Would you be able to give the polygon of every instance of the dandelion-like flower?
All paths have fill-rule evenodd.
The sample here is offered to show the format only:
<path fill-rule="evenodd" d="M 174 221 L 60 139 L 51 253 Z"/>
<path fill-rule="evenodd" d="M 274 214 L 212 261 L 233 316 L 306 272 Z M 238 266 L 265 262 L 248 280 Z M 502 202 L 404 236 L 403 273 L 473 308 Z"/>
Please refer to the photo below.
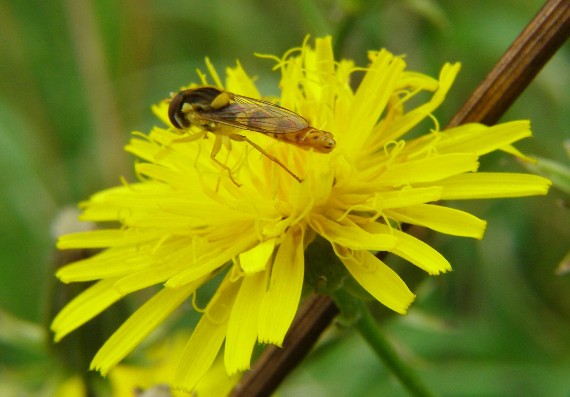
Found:
<path fill-rule="evenodd" d="M 148 136 L 136 133 L 126 149 L 144 161 L 134 165 L 141 181 L 99 192 L 83 205 L 82 220 L 101 222 L 116 221 L 121 226 L 63 236 L 58 243 L 59 249 L 106 248 L 102 253 L 59 269 L 57 276 L 64 282 L 100 280 L 67 305 L 51 325 L 58 340 L 126 295 L 154 285 L 163 286 L 114 333 L 93 359 L 92 367 L 106 374 L 182 303 L 192 298 L 200 287 L 217 276 L 222 279 L 187 344 L 177 368 L 174 386 L 191 390 L 214 361 L 224 342 L 224 362 L 229 375 L 248 368 L 256 342 L 281 345 L 298 307 L 305 274 L 304 250 L 318 236 L 327 241 L 350 275 L 379 302 L 399 313 L 405 313 L 415 296 L 398 275 L 372 253 L 383 251 L 398 255 L 433 276 L 451 269 L 449 262 L 432 247 L 401 230 L 401 223 L 420 225 L 449 235 L 482 238 L 486 223 L 471 214 L 436 203 L 440 201 L 546 194 L 550 182 L 543 178 L 527 174 L 477 172 L 479 156 L 499 149 L 523 157 L 510 144 L 531 135 L 529 121 L 516 121 L 489 127 L 475 123 L 441 131 L 431 113 L 442 103 L 459 70 L 459 64 L 444 64 L 438 79 L 407 70 L 404 60 L 384 50 L 369 52 L 369 66 L 357 68 L 351 60 L 334 60 L 330 36 L 287 52 L 282 58 L 272 57 L 281 73 L 279 105 L 303 116 L 315 128 L 332 133 L 337 144 L 332 152 L 324 154 L 287 144 L 255 132 L 239 131 L 302 179 L 302 183 L 244 141 L 222 147 L 213 162 L 210 156 L 215 139 L 185 140 L 174 134 L 167 117 L 168 103 L 162 102 L 153 109 L 167 126 L 154 128 Z M 252 98 L 262 98 L 254 83 L 240 65 L 227 69 L 225 84 L 208 61 L 209 78 L 200 73 L 201 83 Z M 407 141 L 404 137 L 424 119 L 433 119 L 432 130 Z M 414 108 L 409 101 L 423 92 L 431 98 Z M 362 80 L 355 91 L 350 84 L 351 75 L 362 73 Z M 190 127 L 187 134 L 200 133 L 200 127 Z"/>

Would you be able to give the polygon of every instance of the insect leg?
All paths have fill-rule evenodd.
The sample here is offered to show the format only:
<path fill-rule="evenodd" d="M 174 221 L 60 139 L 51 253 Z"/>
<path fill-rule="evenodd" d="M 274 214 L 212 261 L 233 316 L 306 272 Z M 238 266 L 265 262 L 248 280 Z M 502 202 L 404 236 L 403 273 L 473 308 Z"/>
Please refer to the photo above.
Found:
<path fill-rule="evenodd" d="M 199 132 L 188 134 L 186 136 L 172 140 L 171 143 L 178 143 L 191 142 L 196 140 L 202 138 L 206 137 L 207 133 L 206 131 L 202 131 L 204 132 Z"/>
<path fill-rule="evenodd" d="M 248 143 L 257 150 L 265 156 L 270 160 L 274 162 L 293 177 L 300 183 L 304 180 L 298 176 L 285 166 L 280 160 L 268 153 L 260 146 L 255 143 L 246 137 L 241 135 L 232 133 L 231 135 L 227 135 L 233 140 L 238 141 L 244 141 Z"/>
<path fill-rule="evenodd" d="M 217 159 L 216 157 L 220 150 L 222 145 L 222 136 L 218 135 L 215 135 L 215 139 L 213 145 L 212 151 L 210 155 L 211 160 L 218 164 L 220 167 L 227 171 L 229 176 L 231 180 L 237 187 L 241 186 L 234 178 L 231 170 L 228 166 Z"/>

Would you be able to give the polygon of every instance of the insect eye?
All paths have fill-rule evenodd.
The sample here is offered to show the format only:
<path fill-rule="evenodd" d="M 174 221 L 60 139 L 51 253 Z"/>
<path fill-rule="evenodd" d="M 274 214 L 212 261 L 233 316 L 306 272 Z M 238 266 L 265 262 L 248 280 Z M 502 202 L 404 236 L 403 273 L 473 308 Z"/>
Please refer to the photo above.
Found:
<path fill-rule="evenodd" d="M 180 94 L 175 95 L 170 103 L 168 111 L 168 116 L 170 121 L 174 127 L 178 129 L 182 129 L 183 128 L 180 123 L 179 116 L 181 106 L 183 98 Z"/>

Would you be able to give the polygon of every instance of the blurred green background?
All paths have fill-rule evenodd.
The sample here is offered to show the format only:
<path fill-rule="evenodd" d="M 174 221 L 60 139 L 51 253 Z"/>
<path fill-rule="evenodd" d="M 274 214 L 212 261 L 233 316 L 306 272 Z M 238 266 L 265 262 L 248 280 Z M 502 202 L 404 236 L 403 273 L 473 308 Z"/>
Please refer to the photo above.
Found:
<path fill-rule="evenodd" d="M 132 158 L 122 151 L 131 130 L 149 131 L 157 122 L 148 108 L 182 86 L 197 80 L 195 68 L 204 68 L 204 57 L 209 55 L 220 73 L 239 59 L 266 95 L 276 94 L 279 75 L 271 72 L 272 62 L 253 57 L 253 52 L 279 54 L 301 43 L 305 36 L 334 35 L 336 56 L 355 59 L 361 66 L 366 64 L 366 50 L 385 47 L 396 54 L 405 54 L 409 67 L 435 76 L 445 61 L 460 61 L 464 67 L 439 115 L 442 126 L 446 123 L 541 6 L 540 0 L 485 0 L 471 3 L 448 0 L 365 1 L 361 0 L 230 1 L 170 0 L 156 1 L 0 0 L 0 309 L 0 364 L 1 382 L 30 382 L 21 389 L 42 390 L 42 380 L 18 375 L 52 360 L 34 325 L 45 322 L 49 290 L 54 282 L 54 219 L 63 208 L 74 205 L 98 190 L 119 184 L 121 175 L 133 181 Z M 455 207 L 466 209 L 489 222 L 485 239 L 477 241 L 430 234 L 425 237 L 452 262 L 454 272 L 429 280 L 416 289 L 418 300 L 407 317 L 392 317 L 383 327 L 404 358 L 417 368 L 422 379 L 443 396 L 570 396 L 570 275 L 555 275 L 556 267 L 570 247 L 570 211 L 561 204 L 569 198 L 554 188 L 547 197 L 451 203 Z M 405 396 L 405 392 L 376 359 L 358 335 L 344 329 L 332 331 L 303 366 L 297 369 L 281 388 L 281 396 Z M 526 152 L 569 164 L 562 142 L 570 137 L 570 50 L 567 44 L 550 62 L 502 120 L 531 119 L 535 137 L 517 146 Z M 492 155 L 481 164 L 484 170 L 523 171 L 523 167 L 507 155 Z"/>

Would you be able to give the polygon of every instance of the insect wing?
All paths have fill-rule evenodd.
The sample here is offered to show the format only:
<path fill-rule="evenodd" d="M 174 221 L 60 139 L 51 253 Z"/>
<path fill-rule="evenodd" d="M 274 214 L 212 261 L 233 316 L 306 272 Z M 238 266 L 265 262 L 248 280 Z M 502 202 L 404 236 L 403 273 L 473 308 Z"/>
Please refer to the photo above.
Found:
<path fill-rule="evenodd" d="M 230 104 L 220 109 L 206 112 L 200 112 L 200 116 L 209 120 L 232 126 L 237 128 L 255 131 L 263 133 L 282 134 L 297 132 L 308 127 L 308 122 L 301 116 L 289 110 L 273 104 L 263 101 L 232 94 Z"/>

